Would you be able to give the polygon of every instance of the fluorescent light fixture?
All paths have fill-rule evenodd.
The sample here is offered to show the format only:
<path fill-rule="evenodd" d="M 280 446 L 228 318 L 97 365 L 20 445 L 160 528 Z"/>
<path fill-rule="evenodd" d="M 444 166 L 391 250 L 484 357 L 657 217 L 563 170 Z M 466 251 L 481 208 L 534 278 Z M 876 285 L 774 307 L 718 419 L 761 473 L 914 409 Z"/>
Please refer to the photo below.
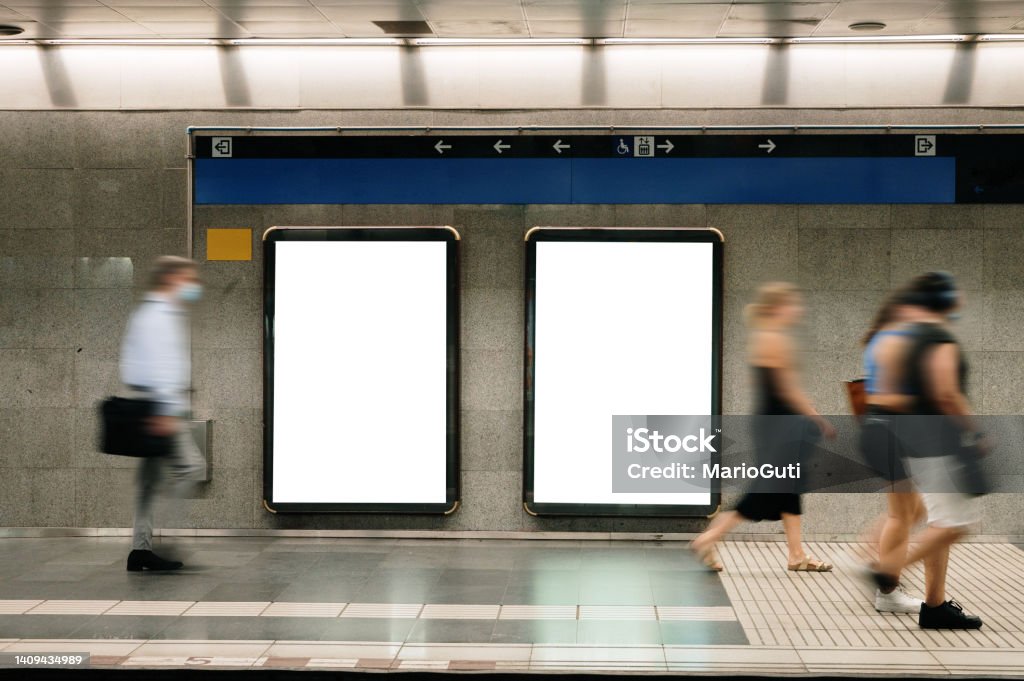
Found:
<path fill-rule="evenodd" d="M 96 38 L 82 39 L 72 38 L 70 39 L 52 39 L 33 41 L 37 44 L 61 46 L 88 45 L 149 46 L 206 46 L 216 44 L 217 41 L 209 39 L 151 39 L 147 38 L 133 39 L 106 39 Z"/>
<path fill-rule="evenodd" d="M 514 45 L 581 45 L 594 44 L 596 40 L 584 38 L 418 38 L 411 41 L 418 46 L 491 46 Z"/>
<path fill-rule="evenodd" d="M 365 38 L 246 38 L 234 39 L 186 38 L 122 38 L 0 39 L 0 45 L 44 45 L 67 46 L 85 45 L 110 46 L 318 46 L 383 46 L 387 47 L 404 46 L 428 47 L 437 46 L 574 46 L 597 45 L 603 46 L 678 45 L 737 45 L 875 43 L 952 43 L 973 41 L 988 42 L 1024 42 L 1024 33 L 1020 34 L 879 35 L 820 36 L 787 38 L 753 37 L 697 38 L 426 38 L 369 37 Z"/>
<path fill-rule="evenodd" d="M 968 39 L 967 35 L 881 35 L 859 36 L 832 36 L 788 38 L 783 41 L 788 44 L 817 43 L 863 43 L 908 42 L 912 43 L 927 42 L 961 42 Z"/>
<path fill-rule="evenodd" d="M 229 44 L 237 46 L 392 46 L 407 45 L 411 42 L 407 39 L 395 38 L 246 38 L 229 40 Z"/>
<path fill-rule="evenodd" d="M 750 37 L 751 38 L 738 38 L 606 38 L 597 40 L 597 44 L 606 45 L 680 45 L 697 44 L 701 45 L 710 44 L 770 44 L 780 42 L 779 39 Z"/>

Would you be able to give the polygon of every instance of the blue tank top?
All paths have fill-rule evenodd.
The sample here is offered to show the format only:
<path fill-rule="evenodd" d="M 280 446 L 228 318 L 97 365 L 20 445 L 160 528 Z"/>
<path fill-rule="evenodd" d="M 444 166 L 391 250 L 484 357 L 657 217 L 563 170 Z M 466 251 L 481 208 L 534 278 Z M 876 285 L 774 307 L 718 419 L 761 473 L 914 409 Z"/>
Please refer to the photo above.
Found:
<path fill-rule="evenodd" d="M 863 361 L 865 380 L 865 392 L 868 394 L 877 394 L 879 391 L 878 387 L 879 379 L 879 367 L 874 358 L 874 350 L 877 342 L 884 336 L 909 336 L 913 334 L 910 330 L 897 329 L 879 331 L 873 336 L 865 348 L 863 355 Z"/>

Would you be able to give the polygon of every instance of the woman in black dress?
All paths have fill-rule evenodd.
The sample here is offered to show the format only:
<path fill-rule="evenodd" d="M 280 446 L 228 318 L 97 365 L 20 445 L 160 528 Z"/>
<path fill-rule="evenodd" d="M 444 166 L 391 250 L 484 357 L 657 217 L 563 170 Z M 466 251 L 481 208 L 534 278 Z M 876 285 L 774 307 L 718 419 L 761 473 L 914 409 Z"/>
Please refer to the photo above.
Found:
<path fill-rule="evenodd" d="M 760 287 L 755 302 L 747 307 L 747 320 L 750 327 L 749 360 L 753 370 L 758 398 L 757 415 L 779 417 L 802 416 L 811 422 L 824 437 L 833 438 L 836 430 L 816 410 L 799 386 L 791 329 L 801 320 L 804 310 L 800 293 L 794 285 L 786 283 L 770 283 Z M 715 551 L 715 544 L 743 521 L 782 520 L 788 548 L 788 569 L 792 571 L 825 572 L 832 570 L 832 565 L 806 555 L 801 540 L 801 510 L 800 495 L 796 493 L 758 491 L 755 485 L 740 501 L 735 509 L 717 515 L 708 529 L 694 540 L 691 547 L 710 570 L 722 570 L 723 566 Z M 785 431 L 792 431 L 795 419 L 759 419 L 755 426 L 759 460 L 783 463 L 779 460 L 796 456 L 795 440 L 786 436 Z"/>

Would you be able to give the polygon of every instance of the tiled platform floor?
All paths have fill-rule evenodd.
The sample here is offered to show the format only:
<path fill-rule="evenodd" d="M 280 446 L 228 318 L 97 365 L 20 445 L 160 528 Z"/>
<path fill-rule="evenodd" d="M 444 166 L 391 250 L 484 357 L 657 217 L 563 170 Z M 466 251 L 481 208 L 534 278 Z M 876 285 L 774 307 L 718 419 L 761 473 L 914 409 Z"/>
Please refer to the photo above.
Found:
<path fill-rule="evenodd" d="M 811 543 L 813 554 L 837 564 L 833 574 L 787 573 L 782 543 L 735 540 L 721 549 L 726 571 L 717 576 L 701 569 L 679 543 L 458 540 L 361 540 L 286 538 L 179 539 L 174 545 L 189 569 L 172 574 L 126 573 L 124 538 L 0 539 L 0 652 L 91 652 L 94 666 L 151 667 L 202 666 L 378 669 L 583 671 L 802 674 L 1024 675 L 1024 552 L 1008 544 L 977 543 L 957 546 L 950 567 L 950 593 L 986 621 L 978 632 L 930 632 L 918 630 L 913 615 L 879 615 L 852 570 L 864 548 L 854 544 Z M 920 593 L 923 575 L 915 569 L 904 580 L 910 591 Z"/>

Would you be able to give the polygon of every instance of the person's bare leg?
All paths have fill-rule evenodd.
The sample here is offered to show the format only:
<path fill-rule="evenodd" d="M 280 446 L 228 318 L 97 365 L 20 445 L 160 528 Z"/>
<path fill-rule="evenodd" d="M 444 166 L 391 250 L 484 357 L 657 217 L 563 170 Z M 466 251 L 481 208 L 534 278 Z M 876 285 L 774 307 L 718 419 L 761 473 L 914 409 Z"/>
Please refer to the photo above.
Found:
<path fill-rule="evenodd" d="M 916 493 L 910 492 L 889 492 L 888 497 L 888 515 L 884 523 L 879 540 L 878 555 L 879 570 L 898 578 L 907 557 L 910 533 L 919 511 L 920 502 Z"/>
<path fill-rule="evenodd" d="M 691 542 L 693 547 L 697 552 L 703 552 L 711 548 L 727 534 L 744 520 L 743 516 L 736 511 L 726 511 L 715 516 L 707 529 Z"/>
<path fill-rule="evenodd" d="M 944 551 L 948 554 L 949 547 L 964 535 L 964 531 L 957 528 L 943 528 L 931 526 L 919 535 L 913 549 L 909 551 L 902 568 L 923 560 L 937 552 Z"/>
<path fill-rule="evenodd" d="M 935 607 L 945 602 L 945 586 L 950 550 L 948 545 L 933 552 L 923 559 L 925 574 L 925 603 L 930 607 Z"/>
<path fill-rule="evenodd" d="M 806 557 L 802 544 L 801 527 L 801 516 L 782 512 L 781 517 L 786 538 L 788 550 L 788 563 L 791 565 L 799 563 Z"/>
<path fill-rule="evenodd" d="M 860 536 L 860 543 L 867 544 L 869 553 L 873 555 L 879 555 L 881 552 L 881 543 L 885 528 L 886 523 L 890 517 L 888 513 L 883 513 L 875 519 L 865 532 Z"/>

